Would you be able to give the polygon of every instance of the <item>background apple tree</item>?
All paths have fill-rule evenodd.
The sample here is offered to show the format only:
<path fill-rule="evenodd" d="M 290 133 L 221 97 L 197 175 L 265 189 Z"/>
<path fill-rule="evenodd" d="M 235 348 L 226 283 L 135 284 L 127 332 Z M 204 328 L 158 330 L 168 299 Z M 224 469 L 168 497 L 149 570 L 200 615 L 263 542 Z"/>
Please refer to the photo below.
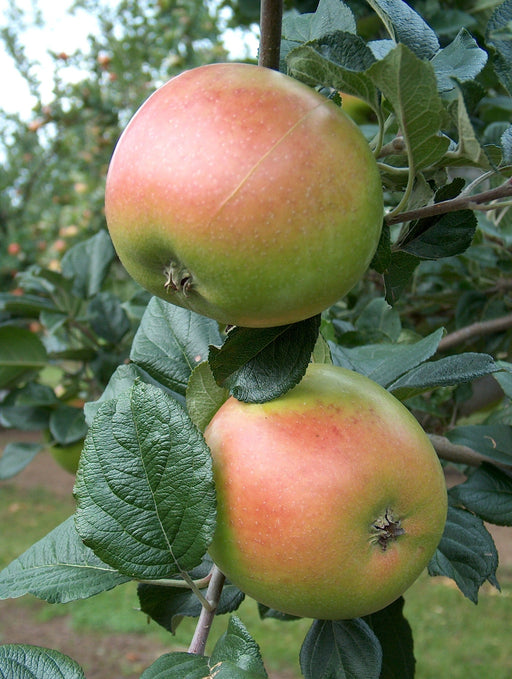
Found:
<path fill-rule="evenodd" d="M 484 582 L 497 587 L 498 552 L 484 522 L 504 526 L 512 524 L 511 336 L 512 226 L 512 2 L 406 3 L 396 0 L 342 3 L 338 0 L 284 6 L 279 68 L 349 108 L 349 94 L 361 100 L 354 114 L 378 160 L 385 192 L 386 216 L 379 248 L 364 279 L 343 299 L 319 317 L 293 325 L 257 330 L 220 328 L 215 322 L 150 297 L 129 280 L 117 261 L 105 229 L 103 206 L 104 175 L 115 142 L 132 113 L 155 87 L 177 72 L 203 63 L 227 60 L 218 4 L 128 1 L 115 6 L 84 0 L 75 6 L 97 14 L 100 28 L 86 53 L 64 54 L 55 45 L 54 99 L 36 106 L 29 122 L 13 115 L 3 117 L 0 210 L 2 292 L 0 296 L 0 423 L 5 427 L 41 431 L 62 446 L 86 439 L 75 490 L 81 509 L 0 572 L 0 598 L 33 594 L 51 603 L 90 597 L 129 581 L 137 582 L 141 611 L 172 633 L 184 615 L 199 620 L 188 652 L 165 654 L 143 672 L 142 678 L 267 677 L 258 645 L 235 614 L 244 596 L 230 583 L 220 590 L 206 552 L 214 530 L 215 507 L 208 451 L 197 435 L 230 393 L 242 400 L 266 402 L 299 382 L 309 361 L 330 362 L 365 374 L 407 404 L 428 433 L 442 461 L 458 464 L 467 480 L 449 490 L 450 507 L 444 535 L 427 571 L 448 577 L 475 604 Z M 415 665 L 412 634 L 400 600 L 366 619 L 313 622 L 298 654 L 305 679 L 414 677 Z M 76 662 L 61 653 L 26 645 L 0 645 L 2 676 L 71 677 L 85 676 Z M 22 17 L 13 2 L 1 34 L 36 96 L 41 89 L 19 39 Z M 0 460 L 0 478 L 11 478 L 33 459 L 43 445 L 24 443 L 8 446 Z M 173 438 L 175 429 L 190 431 L 190 444 L 171 445 L 150 475 L 145 473 L 154 452 L 148 441 Z M 232 24 L 248 27 L 259 17 L 259 2 L 229 3 Z M 177 474 L 182 480 L 170 513 L 162 511 L 168 499 L 154 494 Z M 212 617 L 226 614 L 225 633 L 204 653 Z M 69 81 L 65 69 L 79 67 L 82 77 Z M 279 612 L 260 608 L 261 616 L 283 618 Z"/>

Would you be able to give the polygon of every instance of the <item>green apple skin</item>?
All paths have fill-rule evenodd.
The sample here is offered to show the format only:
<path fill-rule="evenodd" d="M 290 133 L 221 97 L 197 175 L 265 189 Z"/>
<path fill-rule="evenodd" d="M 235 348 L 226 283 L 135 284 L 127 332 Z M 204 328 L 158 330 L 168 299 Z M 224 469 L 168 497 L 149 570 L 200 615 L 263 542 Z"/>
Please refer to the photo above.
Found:
<path fill-rule="evenodd" d="M 415 581 L 435 552 L 445 526 L 447 507 L 446 483 L 440 462 L 425 432 L 406 408 L 386 390 L 362 375 L 331 365 L 311 364 L 300 384 L 279 399 L 263 404 L 246 404 L 231 398 L 216 412 L 204 435 L 211 450 L 218 501 L 217 528 L 209 551 L 216 564 L 236 586 L 261 603 L 291 615 L 323 619 L 351 619 L 380 610 L 398 598 Z"/>
<path fill-rule="evenodd" d="M 150 293 L 224 323 L 252 327 L 267 327 L 299 321 L 319 313 L 345 295 L 362 277 L 377 247 L 383 219 L 382 186 L 376 162 L 359 128 L 338 107 L 304 84 L 275 71 L 253 65 L 224 63 L 204 66 L 181 73 L 150 96 L 127 125 L 115 149 L 107 175 L 105 206 L 107 223 L 116 251 L 129 274 Z"/>
<path fill-rule="evenodd" d="M 76 474 L 76 473 L 84 443 L 84 441 L 82 440 L 67 446 L 55 445 L 49 445 L 49 451 L 57 463 L 65 470 L 71 474 Z"/>

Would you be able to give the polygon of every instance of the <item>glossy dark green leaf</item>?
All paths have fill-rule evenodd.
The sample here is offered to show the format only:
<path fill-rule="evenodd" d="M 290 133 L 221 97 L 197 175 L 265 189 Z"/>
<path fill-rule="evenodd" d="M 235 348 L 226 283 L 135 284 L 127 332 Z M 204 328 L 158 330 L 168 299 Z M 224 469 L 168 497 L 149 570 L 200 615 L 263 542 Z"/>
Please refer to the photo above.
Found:
<path fill-rule="evenodd" d="M 6 644 L 0 646 L 0 675 L 2 679 L 86 679 L 81 667 L 69 657 L 55 650 L 24 644 Z"/>
<path fill-rule="evenodd" d="M 487 581 L 497 586 L 496 571 L 498 564 L 498 556 L 493 539 L 480 518 L 467 511 L 451 505 L 448 509 L 448 514 L 445 529 L 439 545 L 428 566 L 429 575 L 440 575 L 453 579 L 463 594 L 475 604 L 478 600 L 478 593 L 481 586 Z"/>
<path fill-rule="evenodd" d="M 114 260 L 116 254 L 109 236 L 106 231 L 100 231 L 89 239 L 78 243 L 65 253 L 62 259 L 62 275 L 72 281 L 72 289 L 74 294 L 81 299 L 89 299 L 99 292 Z"/>
<path fill-rule="evenodd" d="M 382 651 L 377 637 L 366 622 L 361 619 L 343 621 L 328 621 L 318 620 L 314 621 L 306 636 L 300 652 L 300 664 L 305 679 L 366 679 L 379 679 L 382 665 Z"/>
<path fill-rule="evenodd" d="M 512 465 L 512 426 L 505 424 L 496 424 L 492 425 L 467 425 L 455 427 L 447 432 L 446 436 L 454 444 L 466 446 L 495 461 L 503 464 Z"/>
<path fill-rule="evenodd" d="M 387 271 L 391 263 L 391 253 L 390 230 L 389 226 L 384 222 L 382 229 L 377 249 L 370 264 L 370 268 L 375 269 L 378 273 L 383 274 Z"/>
<path fill-rule="evenodd" d="M 69 518 L 31 546 L 21 555 L 0 572 L 0 599 L 16 598 L 29 593 L 50 603 L 60 603 L 87 598 L 112 588 L 130 580 L 103 562 L 88 548 L 84 545 L 77 532 L 74 523 L 74 516 Z"/>
<path fill-rule="evenodd" d="M 304 375 L 319 335 L 320 315 L 294 324 L 270 328 L 250 329 L 237 327 L 232 330 L 221 348 L 211 346 L 209 362 L 213 374 L 218 385 L 228 388 L 235 398 L 241 401 L 259 403 L 271 400 L 285 393 L 299 382 Z"/>
<path fill-rule="evenodd" d="M 409 283 L 413 273 L 419 264 L 421 260 L 414 255 L 401 251 L 392 252 L 386 271 L 384 272 L 385 292 L 386 290 L 385 298 L 388 303 L 392 305 L 398 300 L 402 292 Z"/>
<path fill-rule="evenodd" d="M 187 310 L 153 297 L 147 307 L 133 341 L 130 358 L 153 378 L 166 387 L 184 396 L 190 375 L 196 366 L 207 358 L 209 345 L 222 343 L 222 339 L 216 322 Z"/>
<path fill-rule="evenodd" d="M 40 443 L 26 442 L 10 442 L 4 448 L 0 460 L 0 480 L 6 480 L 13 477 L 26 467 L 34 458 L 37 453 L 41 451 L 43 447 Z"/>
<path fill-rule="evenodd" d="M 479 516 L 484 520 L 493 524 L 505 526 L 512 526 L 512 478 L 509 474 L 490 464 L 483 464 L 471 474 L 465 482 L 450 489 L 449 493 L 454 502 Z"/>
<path fill-rule="evenodd" d="M 415 662 L 412 631 L 410 626 L 403 613 L 405 600 L 401 597 L 382 610 L 363 618 L 373 631 L 381 644 L 383 656 L 381 673 L 379 679 L 413 679 L 415 675 Z"/>
<path fill-rule="evenodd" d="M 98 410 L 88 433 L 77 474 L 75 488 L 77 503 L 76 524 L 83 541 L 104 561 L 125 575 L 143 580 L 168 578 L 197 566 L 206 552 L 215 527 L 215 498 L 210 453 L 202 436 L 181 406 L 157 387 L 136 381 L 133 387 L 115 399 L 105 402 Z"/>
<path fill-rule="evenodd" d="M 472 210 L 462 210 L 442 215 L 439 219 L 420 220 L 400 245 L 401 249 L 411 254 L 424 259 L 435 259 L 454 256 L 462 253 L 471 245 L 477 226 L 477 220 Z"/>

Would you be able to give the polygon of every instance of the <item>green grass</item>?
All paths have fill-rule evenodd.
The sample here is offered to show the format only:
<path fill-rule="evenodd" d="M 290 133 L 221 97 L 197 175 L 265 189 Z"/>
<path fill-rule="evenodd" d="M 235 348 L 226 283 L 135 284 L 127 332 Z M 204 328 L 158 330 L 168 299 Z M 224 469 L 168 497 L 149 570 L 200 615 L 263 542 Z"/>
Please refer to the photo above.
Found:
<path fill-rule="evenodd" d="M 501 594 L 489 586 L 482 589 L 477 607 L 469 601 L 447 580 L 423 575 L 407 593 L 405 613 L 413 629 L 417 662 L 416 679 L 478 679 L 489 676 L 493 679 L 509 679 L 512 675 L 512 657 L 509 640 L 512 627 L 512 567 L 500 570 Z M 170 650 L 185 650 L 189 644 L 195 624 L 194 620 L 184 619 L 173 638 L 154 622 L 148 624 L 146 617 L 139 611 L 135 584 L 129 583 L 92 598 L 61 605 L 41 604 L 30 595 L 19 599 L 19 606 L 32 606 L 34 618 L 42 624 L 56 616 L 70 616 L 72 627 L 81 632 L 97 631 L 144 634 L 167 645 Z M 0 524 L 1 528 L 0 567 L 4 566 L 71 514 L 74 508 L 72 498 L 58 498 L 43 489 L 17 490 L 13 484 L 1 484 L 0 489 Z M 311 621 L 304 620 L 284 623 L 274 620 L 260 621 L 255 603 L 247 599 L 237 613 L 260 645 L 267 669 L 273 672 L 286 671 L 300 677 L 298 658 L 299 649 Z M 227 627 L 227 615 L 216 619 L 210 638 L 212 644 Z"/>

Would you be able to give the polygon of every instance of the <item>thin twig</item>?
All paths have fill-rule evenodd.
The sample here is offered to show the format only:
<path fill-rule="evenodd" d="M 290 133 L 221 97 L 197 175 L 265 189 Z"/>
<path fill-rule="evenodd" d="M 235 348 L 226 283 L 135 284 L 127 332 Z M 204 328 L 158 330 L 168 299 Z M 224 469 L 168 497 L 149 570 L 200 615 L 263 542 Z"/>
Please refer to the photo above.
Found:
<path fill-rule="evenodd" d="M 206 599 L 208 606 L 203 605 L 193 637 L 188 652 L 193 654 L 204 655 L 205 650 L 208 637 L 211 627 L 219 602 L 222 590 L 225 580 L 225 576 L 215 565 L 211 572 L 211 577 L 206 594 Z"/>
<path fill-rule="evenodd" d="M 438 348 L 439 351 L 445 351 L 454 347 L 472 338 L 490 334 L 506 330 L 512 327 L 512 313 L 508 315 L 485 321 L 476 322 L 446 335 L 440 342 Z"/>
<path fill-rule="evenodd" d="M 429 438 L 439 457 L 447 461 L 458 464 L 462 464 L 474 467 L 479 467 L 483 462 L 488 462 L 509 472 L 512 470 L 512 465 L 508 465 L 500 463 L 488 457 L 481 454 L 466 446 L 451 443 L 446 437 L 432 434 L 429 434 Z"/>
<path fill-rule="evenodd" d="M 501 198 L 512 196 L 512 179 L 510 179 L 498 187 L 470 196 L 460 196 L 456 198 L 444 201 L 413 210 L 387 216 L 385 220 L 389 225 L 404 222 L 412 220 L 439 215 L 463 209 L 471 209 L 484 203 L 490 203 Z M 501 205 L 499 204 L 489 206 L 489 209 L 498 209 Z"/>
<path fill-rule="evenodd" d="M 283 4 L 283 0 L 261 0 L 260 21 L 260 38 L 258 60 L 258 65 L 275 70 L 279 70 L 280 60 L 280 48 L 282 33 L 282 26 Z"/>

